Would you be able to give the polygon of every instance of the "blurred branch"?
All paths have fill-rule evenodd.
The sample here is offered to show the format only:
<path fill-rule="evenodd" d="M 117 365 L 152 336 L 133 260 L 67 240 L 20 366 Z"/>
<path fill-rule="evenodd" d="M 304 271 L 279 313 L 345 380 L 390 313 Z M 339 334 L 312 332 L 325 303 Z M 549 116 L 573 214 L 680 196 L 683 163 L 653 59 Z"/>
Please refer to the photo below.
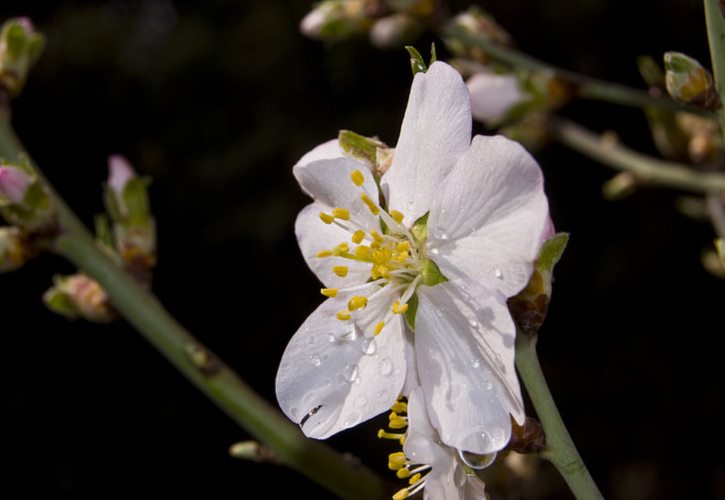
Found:
<path fill-rule="evenodd" d="M 558 118 L 551 121 L 551 131 L 554 137 L 563 144 L 580 153 L 618 170 L 630 172 L 635 175 L 638 181 L 674 188 L 702 193 L 717 192 L 725 192 L 725 174 L 697 171 L 684 164 L 657 159 L 632 150 L 614 141 L 606 139 L 569 120 Z"/>
<path fill-rule="evenodd" d="M 597 79 L 554 66 L 512 49 L 501 46 L 483 37 L 474 35 L 457 26 L 450 25 L 442 29 L 441 37 L 455 38 L 466 44 L 476 47 L 484 51 L 493 59 L 507 64 L 511 66 L 528 70 L 553 72 L 557 77 L 574 85 L 577 97 L 608 102 L 636 108 L 654 107 L 671 111 L 682 111 L 707 116 L 713 116 L 710 112 L 697 107 L 679 104 L 667 97 L 660 98 L 651 96 L 647 92 L 618 84 Z"/>
<path fill-rule="evenodd" d="M 706 25 L 714 80 L 718 95 L 722 96 L 723 86 L 725 83 L 725 23 L 719 0 L 704 0 L 704 5 Z M 718 113 L 721 132 L 725 137 L 725 106 L 721 106 Z"/>
<path fill-rule="evenodd" d="M 540 366 L 536 352 L 536 338 L 517 330 L 516 343 L 516 366 L 539 419 L 543 427 L 547 445 L 541 455 L 555 466 L 567 483 L 571 491 L 577 499 L 604 499 L 580 456 L 562 420 L 547 384 Z"/>
<path fill-rule="evenodd" d="M 160 302 L 106 256 L 97 246 L 92 236 L 52 187 L 46 182 L 57 208 L 60 230 L 52 249 L 69 260 L 98 282 L 106 291 L 116 309 L 191 382 L 237 423 L 275 452 L 282 462 L 319 483 L 340 497 L 366 499 L 383 497 L 381 481 L 365 467 L 351 464 L 331 448 L 319 442 L 305 438 L 301 431 L 243 382 L 233 371 L 187 331 L 168 313 Z M 10 124 L 9 107 L 0 105 L 0 156 L 12 159 L 26 153 Z M 38 176 L 42 175 L 35 165 Z"/>
<path fill-rule="evenodd" d="M 721 193 L 714 193 L 708 193 L 706 200 L 707 211 L 714 229 L 719 239 L 725 240 L 725 209 Z"/>

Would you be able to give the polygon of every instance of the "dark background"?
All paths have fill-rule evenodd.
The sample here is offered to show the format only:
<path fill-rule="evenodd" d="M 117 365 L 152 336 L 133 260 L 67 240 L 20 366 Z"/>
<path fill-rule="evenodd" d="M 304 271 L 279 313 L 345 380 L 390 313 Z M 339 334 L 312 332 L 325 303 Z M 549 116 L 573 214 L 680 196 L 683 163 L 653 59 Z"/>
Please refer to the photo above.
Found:
<path fill-rule="evenodd" d="M 296 213 L 308 202 L 291 176 L 291 166 L 305 152 L 346 128 L 395 144 L 411 78 L 403 50 L 376 51 L 364 40 L 329 46 L 303 38 L 296 28 L 311 2 L 268 2 L 139 0 L 80 2 L 2 2 L 0 17 L 29 14 L 48 38 L 48 45 L 22 96 L 14 104 L 16 128 L 34 158 L 86 223 L 102 209 L 101 190 L 108 154 L 124 153 L 142 173 L 154 177 L 151 194 L 159 231 L 159 262 L 154 289 L 171 312 L 266 398 L 274 403 L 274 377 L 285 343 L 320 300 L 317 282 L 300 257 L 292 230 Z M 569 247 L 557 270 L 554 302 L 539 342 L 542 363 L 571 434 L 604 493 L 611 498 L 725 498 L 723 327 L 725 323 L 725 284 L 701 269 L 700 254 L 713 237 L 710 226 L 680 216 L 674 207 L 675 191 L 644 189 L 624 201 L 603 202 L 599 189 L 613 172 L 555 144 L 537 154 L 545 174 L 556 228 L 572 233 Z M 72 266 L 47 254 L 17 273 L 0 276 L 0 497 L 6 493 L 95 495 L 148 494 L 248 498 L 257 486 L 274 498 L 328 497 L 327 493 L 287 468 L 236 461 L 227 456 L 227 446 L 248 436 L 210 403 L 124 322 L 103 326 L 68 321 L 45 310 L 40 299 L 55 273 L 73 273 Z M 708 62 L 702 3 L 696 0 L 491 1 L 481 2 L 513 35 L 522 50 L 562 67 L 640 87 L 635 57 L 677 49 Z M 594 130 L 615 129 L 626 143 L 655 154 L 642 113 L 637 110 L 581 101 L 564 112 Z M 386 477 L 387 446 L 375 437 L 380 419 L 329 440 L 338 449 L 354 453 Z M 545 466 L 546 485 L 533 498 L 567 498 L 560 479 Z M 431 36 L 417 44 L 427 48 Z"/>

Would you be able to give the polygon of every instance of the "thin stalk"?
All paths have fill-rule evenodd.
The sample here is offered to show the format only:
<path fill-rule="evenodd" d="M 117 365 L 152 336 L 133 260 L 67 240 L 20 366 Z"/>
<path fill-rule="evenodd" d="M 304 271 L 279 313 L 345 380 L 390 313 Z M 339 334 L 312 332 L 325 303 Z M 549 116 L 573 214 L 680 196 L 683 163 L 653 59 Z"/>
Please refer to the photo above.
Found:
<path fill-rule="evenodd" d="M 608 102 L 630 107 L 641 108 L 653 107 L 673 111 L 685 111 L 699 115 L 712 116 L 710 112 L 697 107 L 682 105 L 666 97 L 653 97 L 645 91 L 590 77 L 552 65 L 512 49 L 498 45 L 483 37 L 475 35 L 459 27 L 450 25 L 442 30 L 442 36 L 454 38 L 466 44 L 483 50 L 493 59 L 513 67 L 529 70 L 551 72 L 561 79 L 574 85 L 577 97 Z"/>
<path fill-rule="evenodd" d="M 725 174 L 697 171 L 684 164 L 661 160 L 639 153 L 613 141 L 607 140 L 573 122 L 563 119 L 557 119 L 551 121 L 551 131 L 554 137 L 563 144 L 576 151 L 615 169 L 630 172 L 641 182 L 701 193 L 718 192 L 725 192 Z"/>
<path fill-rule="evenodd" d="M 706 25 L 711 58 L 712 67 L 715 85 L 719 95 L 723 95 L 725 80 L 725 21 L 721 9 L 719 0 L 704 0 L 704 5 Z M 718 118 L 720 125 L 721 131 L 725 137 L 725 106 L 721 106 L 718 112 Z"/>
<path fill-rule="evenodd" d="M 517 332 L 516 345 L 516 366 L 532 402 L 543 428 L 546 439 L 546 446 L 541 455 L 555 466 L 566 482 L 575 497 L 580 500 L 594 500 L 603 499 L 602 495 L 580 456 L 562 420 L 547 384 L 540 366 L 536 352 L 536 337 L 530 337 L 521 332 Z"/>
<path fill-rule="evenodd" d="M 353 499 L 382 498 L 381 481 L 364 466 L 352 464 L 331 448 L 319 442 L 305 438 L 301 431 L 249 387 L 226 365 L 178 323 L 155 297 L 143 288 L 100 251 L 91 235 L 65 203 L 48 185 L 58 211 L 60 232 L 52 248 L 94 279 L 104 288 L 116 309 L 160 352 L 193 384 L 237 423 L 276 452 L 281 462 L 307 476 L 341 497 Z M 12 161 L 25 151 L 10 125 L 9 111 L 0 108 L 0 156 Z"/>

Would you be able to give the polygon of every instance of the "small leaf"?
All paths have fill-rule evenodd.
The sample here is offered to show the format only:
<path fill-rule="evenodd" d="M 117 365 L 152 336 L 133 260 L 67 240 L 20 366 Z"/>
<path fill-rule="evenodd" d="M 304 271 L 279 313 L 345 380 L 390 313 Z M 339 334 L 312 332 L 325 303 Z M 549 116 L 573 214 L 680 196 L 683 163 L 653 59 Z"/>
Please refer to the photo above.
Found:
<path fill-rule="evenodd" d="M 148 196 L 147 193 L 147 188 L 150 182 L 147 178 L 136 177 L 128 180 L 123 190 L 123 200 L 127 213 L 125 214 L 128 225 L 145 225 L 150 217 Z"/>
<path fill-rule="evenodd" d="M 414 47 L 410 46 L 406 46 L 405 48 L 408 52 L 410 56 L 411 69 L 414 75 L 420 72 L 425 73 L 428 68 L 421 55 Z"/>

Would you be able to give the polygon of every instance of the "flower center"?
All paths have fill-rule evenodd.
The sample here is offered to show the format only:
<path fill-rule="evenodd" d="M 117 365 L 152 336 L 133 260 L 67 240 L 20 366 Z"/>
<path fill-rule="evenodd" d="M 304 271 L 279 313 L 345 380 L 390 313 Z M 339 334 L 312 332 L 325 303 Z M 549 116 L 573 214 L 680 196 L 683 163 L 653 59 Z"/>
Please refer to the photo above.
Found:
<path fill-rule="evenodd" d="M 340 257 L 352 261 L 370 264 L 370 273 L 367 282 L 340 289 L 336 288 L 322 288 L 321 293 L 328 297 L 334 297 L 341 292 L 351 292 L 368 287 L 372 284 L 379 285 L 381 289 L 373 294 L 388 292 L 398 300 L 393 300 L 388 314 L 375 325 L 373 333 L 377 336 L 394 314 L 408 314 L 411 300 L 414 296 L 417 286 L 422 283 L 431 285 L 445 280 L 434 263 L 426 257 L 424 249 L 425 238 L 403 226 L 404 213 L 394 210 L 387 211 L 385 204 L 373 199 L 363 190 L 364 176 L 358 169 L 350 174 L 351 181 L 361 189 L 360 199 L 375 218 L 375 227 L 365 227 L 369 222 L 362 223 L 353 218 L 349 209 L 342 207 L 334 208 L 331 213 L 321 212 L 319 216 L 323 223 L 337 225 L 350 233 L 350 241 L 342 242 L 332 249 L 324 250 L 317 254 L 317 258 Z M 354 295 L 349 300 L 347 309 L 337 312 L 337 318 L 342 321 L 350 320 L 355 312 L 365 308 L 371 296 Z M 331 270 L 339 277 L 347 277 L 350 268 L 345 265 L 335 265 Z M 408 318 L 412 323 L 412 314 Z"/>

